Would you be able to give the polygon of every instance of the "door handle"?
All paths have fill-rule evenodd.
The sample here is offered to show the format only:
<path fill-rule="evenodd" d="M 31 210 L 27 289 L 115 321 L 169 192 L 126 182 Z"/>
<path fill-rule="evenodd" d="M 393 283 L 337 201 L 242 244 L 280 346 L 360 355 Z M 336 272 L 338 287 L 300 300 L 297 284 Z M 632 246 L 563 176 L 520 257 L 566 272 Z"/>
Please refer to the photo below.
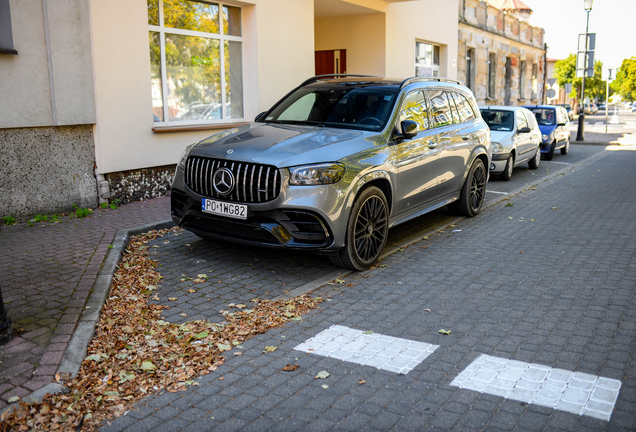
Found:
<path fill-rule="evenodd" d="M 467 140 L 469 140 L 470 136 L 468 135 L 462 135 L 462 139 L 466 141 Z"/>
<path fill-rule="evenodd" d="M 434 141 L 429 141 L 428 144 L 429 149 L 434 149 L 438 147 L 438 143 Z"/>

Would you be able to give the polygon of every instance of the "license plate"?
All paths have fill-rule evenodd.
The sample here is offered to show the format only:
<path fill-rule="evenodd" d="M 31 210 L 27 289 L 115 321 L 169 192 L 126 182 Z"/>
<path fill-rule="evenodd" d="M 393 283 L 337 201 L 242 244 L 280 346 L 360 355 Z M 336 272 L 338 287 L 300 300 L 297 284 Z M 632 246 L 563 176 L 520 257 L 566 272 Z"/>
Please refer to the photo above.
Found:
<path fill-rule="evenodd" d="M 247 213 L 248 207 L 247 205 L 231 203 L 208 199 L 202 198 L 202 212 L 209 213 L 239 219 L 247 219 Z"/>

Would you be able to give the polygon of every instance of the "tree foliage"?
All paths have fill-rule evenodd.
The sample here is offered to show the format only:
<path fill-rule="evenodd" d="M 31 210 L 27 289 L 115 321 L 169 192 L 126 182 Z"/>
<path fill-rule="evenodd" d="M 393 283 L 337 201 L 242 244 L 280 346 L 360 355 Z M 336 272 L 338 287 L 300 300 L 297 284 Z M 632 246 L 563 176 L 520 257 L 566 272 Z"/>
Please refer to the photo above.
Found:
<path fill-rule="evenodd" d="M 576 54 L 570 54 L 566 59 L 555 62 L 555 72 L 557 83 L 562 87 L 570 82 L 573 86 L 571 97 L 579 97 L 582 84 L 582 78 L 576 78 Z M 602 72 L 603 64 L 600 60 L 596 60 L 594 66 L 594 77 L 586 77 L 585 95 L 592 100 L 597 99 L 604 100 L 606 91 L 606 83 L 602 78 Z"/>
<path fill-rule="evenodd" d="M 636 56 L 626 59 L 624 59 L 616 75 L 616 79 L 610 84 L 613 90 L 620 94 L 623 99 L 632 101 L 636 99 Z"/>

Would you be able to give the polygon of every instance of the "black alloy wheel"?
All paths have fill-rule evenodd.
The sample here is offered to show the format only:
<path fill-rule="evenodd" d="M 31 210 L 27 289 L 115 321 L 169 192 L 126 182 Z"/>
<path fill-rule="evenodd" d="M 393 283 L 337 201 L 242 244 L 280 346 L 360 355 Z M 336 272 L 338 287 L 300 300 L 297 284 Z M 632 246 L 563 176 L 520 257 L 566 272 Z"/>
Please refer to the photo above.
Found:
<path fill-rule="evenodd" d="M 470 196 L 471 210 L 476 214 L 480 211 L 483 204 L 485 198 L 486 182 L 486 174 L 485 169 L 483 165 L 479 159 L 480 164 L 475 164 L 471 179 Z"/>
<path fill-rule="evenodd" d="M 379 258 L 387 241 L 388 233 L 388 206 L 385 196 L 379 188 L 371 186 L 362 191 L 354 204 L 350 215 L 346 237 L 346 246 L 335 256 L 331 257 L 332 262 L 338 266 L 354 270 L 364 270 L 372 266 Z"/>

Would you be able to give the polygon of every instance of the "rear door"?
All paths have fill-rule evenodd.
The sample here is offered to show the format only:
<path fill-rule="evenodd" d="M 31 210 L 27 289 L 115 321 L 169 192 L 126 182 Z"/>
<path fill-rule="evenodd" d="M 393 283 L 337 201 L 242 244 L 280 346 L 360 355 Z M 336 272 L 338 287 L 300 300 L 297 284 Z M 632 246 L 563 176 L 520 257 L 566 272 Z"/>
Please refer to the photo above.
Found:
<path fill-rule="evenodd" d="M 515 110 L 516 120 L 516 126 L 517 130 L 515 138 L 517 146 L 517 162 L 521 163 L 531 158 L 535 153 L 536 144 L 533 143 L 533 133 L 520 133 L 519 130 L 530 127 L 528 121 L 523 111 L 519 110 Z"/>
<path fill-rule="evenodd" d="M 474 143 L 472 121 L 476 118 L 464 96 L 452 90 L 428 90 L 431 108 L 433 126 L 437 132 L 436 137 L 439 144 L 438 188 L 437 195 L 441 197 L 459 191 L 466 168 Z"/>

